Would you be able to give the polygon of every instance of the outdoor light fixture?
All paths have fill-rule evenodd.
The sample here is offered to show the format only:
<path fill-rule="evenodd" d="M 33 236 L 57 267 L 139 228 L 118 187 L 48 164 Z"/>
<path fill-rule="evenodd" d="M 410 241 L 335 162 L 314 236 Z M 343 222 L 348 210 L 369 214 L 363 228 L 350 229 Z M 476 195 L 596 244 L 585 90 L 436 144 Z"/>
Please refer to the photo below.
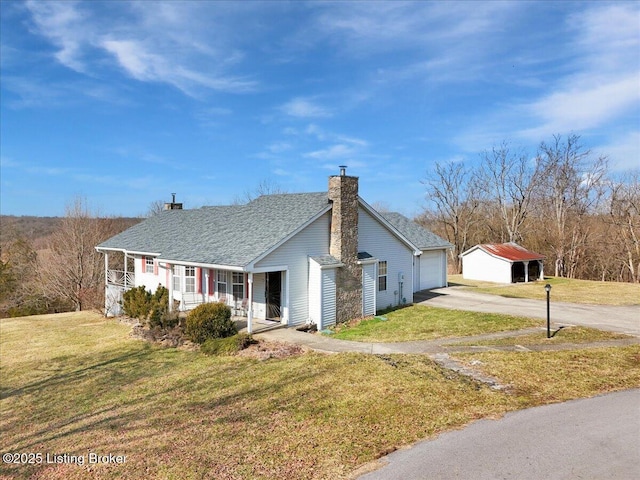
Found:
<path fill-rule="evenodd" d="M 547 338 L 551 338 L 550 331 L 550 297 L 551 285 L 547 283 L 544 288 L 546 292 L 547 300 Z"/>

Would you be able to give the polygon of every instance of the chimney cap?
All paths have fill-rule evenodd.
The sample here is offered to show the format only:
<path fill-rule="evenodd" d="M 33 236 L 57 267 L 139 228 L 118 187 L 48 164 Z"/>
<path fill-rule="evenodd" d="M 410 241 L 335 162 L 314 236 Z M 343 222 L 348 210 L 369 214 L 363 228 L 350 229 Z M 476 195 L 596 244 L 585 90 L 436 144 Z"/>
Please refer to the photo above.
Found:
<path fill-rule="evenodd" d="M 346 170 L 347 166 L 345 165 L 341 165 L 339 166 L 340 170 L 340 176 L 345 176 L 346 174 Z"/>

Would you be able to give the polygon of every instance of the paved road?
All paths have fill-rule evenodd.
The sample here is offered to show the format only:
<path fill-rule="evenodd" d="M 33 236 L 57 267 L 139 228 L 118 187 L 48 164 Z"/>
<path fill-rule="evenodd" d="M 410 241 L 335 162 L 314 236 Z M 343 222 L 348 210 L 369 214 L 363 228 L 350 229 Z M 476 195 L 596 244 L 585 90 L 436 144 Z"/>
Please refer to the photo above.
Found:
<path fill-rule="evenodd" d="M 448 308 L 491 313 L 501 313 L 546 319 L 546 301 L 542 300 L 520 299 L 508 298 L 495 295 L 483 294 L 468 291 L 458 287 L 447 287 L 420 293 L 414 295 L 414 302 L 426 305 Z M 552 297 L 550 308 L 552 329 L 562 325 L 579 325 L 592 327 L 605 330 L 636 335 L 640 335 L 640 306 L 612 306 L 577 304 L 554 302 Z"/>
<path fill-rule="evenodd" d="M 472 479 L 477 480 L 502 479 L 532 480 L 547 479 L 611 479 L 622 480 L 639 478 L 640 468 L 640 389 L 529 409 L 508 414 L 500 420 L 487 420 L 479 421 L 461 430 L 445 433 L 434 440 L 421 442 L 408 449 L 397 451 L 380 460 L 387 466 L 362 476 L 360 480 Z"/>

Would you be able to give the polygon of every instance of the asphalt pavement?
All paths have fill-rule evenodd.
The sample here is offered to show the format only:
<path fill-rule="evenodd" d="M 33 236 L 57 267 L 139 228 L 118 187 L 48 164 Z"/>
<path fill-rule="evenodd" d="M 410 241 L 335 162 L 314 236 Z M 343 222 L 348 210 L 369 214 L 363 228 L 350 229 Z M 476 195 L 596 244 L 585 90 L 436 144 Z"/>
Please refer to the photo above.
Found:
<path fill-rule="evenodd" d="M 415 293 L 413 302 L 438 307 L 490 313 L 502 313 L 521 316 L 546 319 L 546 300 L 508 298 L 495 295 L 475 293 L 460 287 L 453 286 Z M 556 302 L 551 297 L 550 308 L 550 314 L 552 329 L 559 326 L 580 325 L 610 331 L 635 335 L 640 335 L 640 306 L 617 306 L 580 304 Z"/>
<path fill-rule="evenodd" d="M 628 480 L 640 478 L 640 388 L 608 394 L 596 397 L 543 406 L 511 413 L 498 420 L 480 420 L 463 429 L 445 433 L 433 440 L 421 442 L 407 449 L 400 450 L 380 459 L 382 468 L 359 477 L 359 480 L 439 480 L 468 479 L 479 480 L 510 479 L 524 480 L 557 479 L 605 479 Z"/>

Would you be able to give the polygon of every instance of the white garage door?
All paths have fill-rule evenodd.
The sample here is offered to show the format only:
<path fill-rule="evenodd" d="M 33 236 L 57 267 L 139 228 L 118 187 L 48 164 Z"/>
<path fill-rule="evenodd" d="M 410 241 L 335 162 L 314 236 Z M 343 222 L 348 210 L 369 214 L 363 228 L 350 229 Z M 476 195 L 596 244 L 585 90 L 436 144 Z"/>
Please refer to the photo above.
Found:
<path fill-rule="evenodd" d="M 445 277 L 443 269 L 445 268 L 445 263 L 443 259 L 444 253 L 443 251 L 424 251 L 420 257 L 420 290 L 441 287 L 445 286 Z"/>

